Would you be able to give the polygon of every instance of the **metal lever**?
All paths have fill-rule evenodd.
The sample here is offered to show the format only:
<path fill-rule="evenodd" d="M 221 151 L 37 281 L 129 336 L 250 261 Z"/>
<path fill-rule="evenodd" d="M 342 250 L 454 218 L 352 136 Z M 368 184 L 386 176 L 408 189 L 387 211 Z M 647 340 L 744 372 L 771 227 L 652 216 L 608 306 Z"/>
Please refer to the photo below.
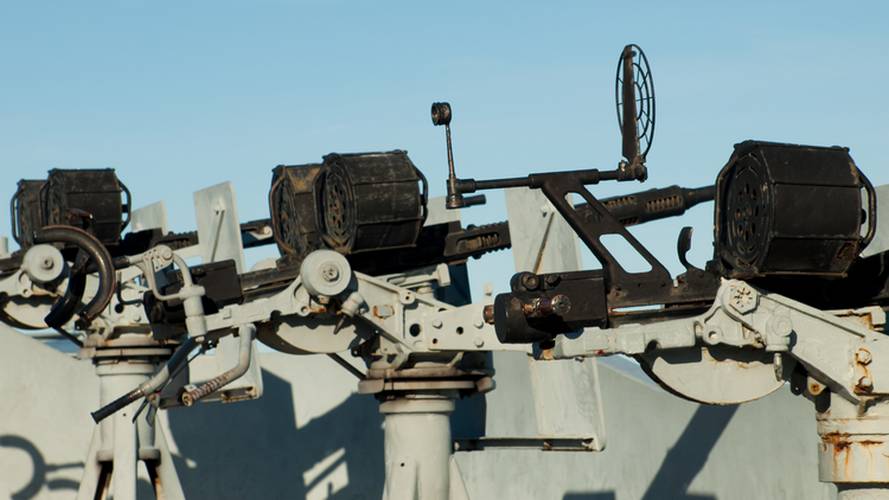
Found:
<path fill-rule="evenodd" d="M 479 195 L 464 197 L 458 185 L 459 181 L 456 175 L 453 156 L 450 123 L 452 115 L 449 103 L 445 102 L 436 102 L 432 104 L 431 111 L 432 122 L 436 126 L 444 125 L 446 132 L 446 140 L 449 172 L 447 186 L 446 209 L 453 209 L 462 208 L 474 205 L 480 205 L 485 203 L 486 199 L 485 195 Z"/>
<path fill-rule="evenodd" d="M 170 380 L 171 374 L 175 372 L 177 367 L 187 360 L 188 356 L 200 343 L 197 338 L 189 337 L 181 344 L 161 368 L 154 373 L 151 378 L 144 382 L 134 389 L 90 414 L 96 423 L 98 423 L 142 397 L 147 397 L 159 390 Z"/>

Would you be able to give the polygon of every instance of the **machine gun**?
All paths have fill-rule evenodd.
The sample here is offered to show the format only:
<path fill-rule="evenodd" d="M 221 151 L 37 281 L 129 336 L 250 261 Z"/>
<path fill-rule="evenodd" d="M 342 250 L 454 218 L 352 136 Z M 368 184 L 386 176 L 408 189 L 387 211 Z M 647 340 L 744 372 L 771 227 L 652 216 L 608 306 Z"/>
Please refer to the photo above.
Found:
<path fill-rule="evenodd" d="M 866 258 L 860 255 L 877 233 L 877 192 L 844 148 L 748 141 L 737 144 L 714 184 L 714 256 L 703 269 L 694 268 L 685 257 L 690 245 L 690 228 L 681 229 L 676 247 L 686 271 L 675 278 L 626 228 L 627 224 L 585 188 L 603 181 L 646 180 L 645 158 L 654 130 L 654 94 L 646 57 L 636 45 L 625 46 L 619 61 L 616 96 L 624 156 L 616 169 L 567 171 L 504 179 L 481 180 L 457 178 L 451 152 L 449 104 L 436 102 L 432 107 L 433 124 L 446 126 L 449 164 L 448 195 L 450 208 L 482 203 L 484 198 L 464 196 L 481 190 L 522 187 L 541 190 L 602 265 L 601 270 L 543 274 L 519 273 L 510 280 L 511 292 L 499 295 L 483 314 L 502 343 L 534 344 L 534 355 L 540 361 L 624 354 L 635 358 L 650 377 L 674 394 L 704 404 L 736 404 L 760 398 L 789 383 L 792 391 L 813 401 L 818 417 L 820 479 L 837 484 L 841 499 L 861 494 L 884 499 L 889 488 L 887 458 L 889 449 L 889 416 L 885 409 L 889 364 L 885 333 L 889 252 L 881 251 Z M 622 237 L 649 267 L 642 272 L 628 272 L 602 239 L 607 234 Z M 591 210 L 585 215 L 565 199 L 568 194 L 580 195 Z"/>
<path fill-rule="evenodd" d="M 274 349 L 292 354 L 325 353 L 359 378 L 359 392 L 376 396 L 386 420 L 387 484 L 408 485 L 398 493 L 424 498 L 445 498 L 450 491 L 447 455 L 451 452 L 449 417 L 456 398 L 491 391 L 493 370 L 485 356 L 488 351 L 530 351 L 541 361 L 623 353 L 636 357 L 653 378 L 678 395 L 701 402 L 727 404 L 762 397 L 790 380 L 794 389 L 811 397 L 820 410 L 832 405 L 836 418 L 824 417 L 825 454 L 846 452 L 856 464 L 873 443 L 873 416 L 887 421 L 879 404 L 889 389 L 882 376 L 889 353 L 882 344 L 885 291 L 883 254 L 865 260 L 858 255 L 876 234 L 875 191 L 844 149 L 755 142 L 740 143 L 713 186 L 691 189 L 672 187 L 599 200 L 584 187 L 608 180 L 646 180 L 646 157 L 654 132 L 654 103 L 649 66 L 638 46 L 627 46 L 620 56 L 616 93 L 624 157 L 613 170 L 590 169 L 493 180 L 458 179 L 455 172 L 450 133 L 451 107 L 443 102 L 432 105 L 433 123 L 446 127 L 449 167 L 447 208 L 460 208 L 484 202 L 476 191 L 509 187 L 540 189 L 602 264 L 601 270 L 541 274 L 521 273 L 512 278 L 510 293 L 499 295 L 492 304 L 449 300 L 437 293 L 451 286 L 454 268 L 465 260 L 511 245 L 506 223 L 464 228 L 456 221 L 427 224 L 431 208 L 423 176 L 403 151 L 327 156 L 318 164 L 276 167 L 269 195 L 271 219 L 239 225 L 241 245 L 275 242 L 282 254 L 273 269 L 244 272 L 231 260 L 188 267 L 176 251 L 194 241 L 193 232 L 170 236 L 155 230 L 104 242 L 91 236 L 107 252 L 82 265 L 86 275 L 98 271 L 101 259 L 141 277 L 140 302 L 110 299 L 111 306 L 145 308 L 143 327 L 165 351 L 127 354 L 163 360 L 155 374 L 144 373 L 139 384 L 107 388 L 94 418 L 121 428 L 121 410 L 143 399 L 155 408 L 178 404 L 188 406 L 224 388 L 246 369 L 254 336 Z M 686 272 L 676 278 L 626 230 L 628 226 L 682 213 L 695 204 L 715 199 L 716 253 L 704 269 L 693 268 L 684 257 L 690 244 L 690 230 L 681 230 L 678 247 Z M 172 396 L 163 390 L 194 354 L 234 335 L 241 348 L 237 365 L 205 383 L 180 387 Z M 628 272 L 602 238 L 608 234 L 623 238 L 650 266 L 646 272 Z M 39 276 L 40 264 L 60 250 L 36 245 L 21 255 L 28 276 Z M 864 475 L 868 467 L 856 465 L 856 471 L 836 472 L 837 481 L 870 483 L 884 478 Z M 850 310 L 835 314 L 819 310 L 811 304 L 847 304 Z M 363 359 L 367 370 L 358 369 L 340 355 L 346 352 Z M 81 328 L 91 316 L 86 309 L 81 312 Z M 568 194 L 580 195 L 582 203 L 575 206 Z"/>
<path fill-rule="evenodd" d="M 253 331 L 222 332 L 209 336 L 190 318 L 203 315 L 205 289 L 194 284 L 183 257 L 176 252 L 188 253 L 211 245 L 207 233 L 193 232 L 174 234 L 152 229 L 122 234 L 131 217 L 131 195 L 112 169 L 92 170 L 54 170 L 50 171 L 47 180 L 22 180 L 12 200 L 13 235 L 21 248 L 0 261 L 0 321 L 21 329 L 35 330 L 52 328 L 78 345 L 78 357 L 92 362 L 98 375 L 101 404 L 124 408 L 144 396 L 143 405 L 99 424 L 94 430 L 78 498 L 100 498 L 112 483 L 115 497 L 134 498 L 137 460 L 144 461 L 157 486 L 170 498 L 184 498 L 162 432 L 155 427 L 155 409 L 185 404 L 179 393 L 190 392 L 189 405 L 201 400 L 230 402 L 258 398 L 263 391 L 253 348 Z M 188 328 L 177 334 L 166 336 L 152 329 L 143 309 L 143 295 L 157 289 L 157 271 L 175 264 L 181 270 L 185 285 L 165 296 L 185 304 Z M 196 202 L 213 197 L 213 206 L 225 205 L 229 209 L 215 211 L 213 229 L 227 228 L 239 236 L 237 245 L 250 246 L 272 242 L 268 228 L 258 221 L 237 225 L 233 202 L 211 188 L 196 194 Z M 235 254 L 217 239 L 213 244 L 214 254 Z M 217 354 L 196 360 L 194 353 L 215 349 Z M 235 366 L 227 368 L 228 350 L 234 350 Z M 221 264 L 235 266 L 235 260 L 227 260 Z"/>
<path fill-rule="evenodd" d="M 451 267 L 451 274 L 465 272 L 457 267 L 471 258 L 479 258 L 488 253 L 510 248 L 511 242 L 508 223 L 504 221 L 478 226 L 462 227 L 458 220 L 418 225 L 428 211 L 424 176 L 403 151 L 343 155 L 330 153 L 322 163 L 275 167 L 268 199 L 271 218 L 248 223 L 273 234 L 260 241 L 265 244 L 273 239 L 281 254 L 274 267 L 238 274 L 233 266 L 220 263 L 192 268 L 197 283 L 212 283 L 205 298 L 205 307 L 212 310 L 272 293 L 287 287 L 299 274 L 301 262 L 314 250 L 331 249 L 345 256 L 353 270 L 373 276 L 393 274 L 445 264 Z M 627 226 L 679 215 L 695 205 L 714 199 L 714 187 L 688 188 L 670 186 L 601 200 L 612 215 Z M 156 301 L 148 294 L 146 305 L 156 329 L 172 328 L 183 332 L 182 306 Z M 593 217 L 593 209 L 582 202 L 575 207 L 581 217 Z M 166 277 L 172 290 L 181 285 L 181 278 L 174 273 Z M 156 244 L 174 244 L 179 235 L 152 239 Z M 351 180 L 353 170 L 363 175 L 362 184 Z M 378 186 L 398 186 L 389 191 Z M 371 233 L 377 238 L 371 242 L 366 235 Z M 360 216 L 369 219 L 359 223 Z"/>
<path fill-rule="evenodd" d="M 675 187 L 599 200 L 585 187 L 605 181 L 644 181 L 647 177 L 646 156 L 653 140 L 655 109 L 652 76 L 643 52 L 633 44 L 622 50 L 616 82 L 617 109 L 621 128 L 623 158 L 614 170 L 593 169 L 533 174 L 526 177 L 484 180 L 458 178 L 454 169 L 450 128 L 451 111 L 449 103 L 432 104 L 432 123 L 446 126 L 449 169 L 448 192 L 449 208 L 465 207 L 483 202 L 483 195 L 464 196 L 482 190 L 523 187 L 541 190 L 600 262 L 603 270 L 545 275 L 517 274 L 511 281 L 511 293 L 499 295 L 485 318 L 496 325 L 501 342 L 550 342 L 555 335 L 585 327 L 601 327 L 694 314 L 706 309 L 713 302 L 721 277 L 752 279 L 758 284 L 810 299 L 818 298 L 817 304 L 833 303 L 843 307 L 886 300 L 881 286 L 868 297 L 846 295 L 851 280 L 875 266 L 856 257 L 875 235 L 875 193 L 872 185 L 857 167 L 845 148 L 829 148 L 751 141 L 740 143 L 712 186 L 688 191 Z M 659 217 L 680 215 L 686 205 L 716 198 L 715 226 L 716 254 L 703 270 L 692 267 L 685 256 L 690 246 L 690 228 L 681 230 L 677 246 L 680 259 L 687 271 L 674 279 L 662 264 L 625 227 L 652 218 L 639 215 L 638 206 L 652 207 Z M 603 241 L 609 234 L 623 239 L 646 262 L 648 270 L 629 273 Z M 574 207 L 566 197 L 572 193 L 581 197 L 585 203 Z M 639 311 L 632 308 L 654 305 L 661 309 Z"/>

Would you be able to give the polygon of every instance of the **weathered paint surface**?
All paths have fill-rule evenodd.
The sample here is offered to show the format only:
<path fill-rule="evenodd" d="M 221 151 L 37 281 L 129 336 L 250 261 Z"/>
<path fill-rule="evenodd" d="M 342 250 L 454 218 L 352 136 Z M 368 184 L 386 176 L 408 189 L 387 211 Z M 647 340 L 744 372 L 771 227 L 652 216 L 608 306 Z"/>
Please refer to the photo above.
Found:
<path fill-rule="evenodd" d="M 762 400 L 733 408 L 701 407 L 678 399 L 605 363 L 599 366 L 609 440 L 603 453 L 490 450 L 457 454 L 457 462 L 471 499 L 504 498 L 555 500 L 666 498 L 834 498 L 834 487 L 817 482 L 818 439 L 811 403 L 782 390 Z M 209 404 L 161 413 L 183 487 L 189 499 L 281 498 L 304 499 L 339 498 L 356 499 L 379 498 L 383 488 L 383 436 L 378 405 L 372 397 L 355 394 L 355 378 L 325 356 L 296 357 L 280 354 L 263 354 L 265 393 L 260 400 L 227 405 Z M 98 403 L 98 390 L 91 367 L 0 327 L 0 365 L 4 366 L 4 377 L 0 378 L 0 414 L 4 415 L 0 441 L 0 494 L 27 492 L 19 498 L 62 499 L 73 498 L 91 432 L 88 412 Z M 459 400 L 454 423 L 455 437 L 472 426 L 480 399 Z M 528 368 L 522 354 L 500 358 L 498 376 L 511 377 Z M 497 427 L 505 419 L 535 418 L 531 415 L 491 416 L 490 427 Z M 506 391 L 499 396 L 520 398 L 528 395 Z M 146 476 L 139 491 L 149 491 Z M 499 388 L 487 396 L 498 396 Z"/>

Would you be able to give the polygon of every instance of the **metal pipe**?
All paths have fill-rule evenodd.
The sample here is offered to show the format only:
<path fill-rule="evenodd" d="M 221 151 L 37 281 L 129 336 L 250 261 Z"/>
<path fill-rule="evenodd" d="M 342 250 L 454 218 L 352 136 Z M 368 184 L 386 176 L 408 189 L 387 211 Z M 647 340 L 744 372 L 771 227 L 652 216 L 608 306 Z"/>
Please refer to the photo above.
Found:
<path fill-rule="evenodd" d="M 346 370 L 360 380 L 364 380 L 367 378 L 365 374 L 355 367 L 341 356 L 335 353 L 328 353 L 329 357 Z"/>
<path fill-rule="evenodd" d="M 191 406 L 196 402 L 224 387 L 246 373 L 249 367 L 251 361 L 253 340 L 256 332 L 256 327 L 252 324 L 242 325 L 238 329 L 239 340 L 239 357 L 236 365 L 232 368 L 192 390 L 183 392 L 180 399 L 185 406 Z"/>
<path fill-rule="evenodd" d="M 115 289 L 115 275 L 111 257 L 107 249 L 92 235 L 81 229 L 69 226 L 52 225 L 44 227 L 35 234 L 34 243 L 50 243 L 57 242 L 73 244 L 84 251 L 96 265 L 99 278 L 99 285 L 95 296 L 80 310 L 79 314 L 84 321 L 89 322 L 105 309 L 111 300 Z M 61 307 L 65 304 L 61 304 L 57 307 L 54 307 L 47 317 L 46 322 L 51 327 L 60 327 L 70 319 L 70 315 L 62 314 Z M 79 297 L 70 297 L 68 303 L 75 298 L 79 304 Z M 73 276 L 68 285 L 73 281 Z M 82 297 L 83 291 L 79 290 Z"/>
<path fill-rule="evenodd" d="M 612 170 L 587 169 L 582 170 L 532 174 L 525 177 L 517 177 L 485 180 L 465 179 L 457 179 L 456 188 L 459 193 L 470 193 L 482 190 L 501 189 L 519 187 L 540 188 L 546 178 L 554 176 L 569 175 L 576 178 L 584 185 L 597 183 L 607 180 L 625 180 L 620 170 Z"/>

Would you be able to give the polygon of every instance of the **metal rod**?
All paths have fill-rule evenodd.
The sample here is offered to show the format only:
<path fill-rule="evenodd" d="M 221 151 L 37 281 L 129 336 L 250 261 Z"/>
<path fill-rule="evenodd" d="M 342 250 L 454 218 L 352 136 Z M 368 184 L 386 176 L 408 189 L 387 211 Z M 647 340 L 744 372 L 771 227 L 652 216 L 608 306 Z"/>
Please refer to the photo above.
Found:
<path fill-rule="evenodd" d="M 532 174 L 525 177 L 519 177 L 483 180 L 467 179 L 457 179 L 455 189 L 460 193 L 470 193 L 482 190 L 501 189 L 519 187 L 539 188 L 545 178 L 556 176 L 574 176 L 583 184 L 593 184 L 608 180 L 629 180 L 620 169 L 612 170 L 587 169 L 583 170 L 562 171 Z"/>
<path fill-rule="evenodd" d="M 452 145 L 451 132 L 449 124 L 445 124 L 446 136 L 446 140 L 447 154 L 449 173 L 449 183 L 456 183 L 457 179 L 456 177 L 454 161 L 452 149 Z"/>
<path fill-rule="evenodd" d="M 192 406 L 194 403 L 224 387 L 247 372 L 250 365 L 252 354 L 252 344 L 256 331 L 256 327 L 251 323 L 239 327 L 239 355 L 238 360 L 235 366 L 192 390 L 183 393 L 180 398 L 182 402 L 185 406 Z"/>
<path fill-rule="evenodd" d="M 175 371 L 176 367 L 187 359 L 188 354 L 198 345 L 198 341 L 193 337 L 188 337 L 173 354 L 170 358 L 154 375 L 134 389 L 96 411 L 91 413 L 94 420 L 97 423 L 130 404 L 141 397 L 147 396 L 158 389 L 166 383 L 170 378 L 171 373 Z"/>
<path fill-rule="evenodd" d="M 328 353 L 329 357 L 342 367 L 348 371 L 360 380 L 366 380 L 366 375 L 352 365 L 346 360 L 339 355 L 335 353 Z"/>

